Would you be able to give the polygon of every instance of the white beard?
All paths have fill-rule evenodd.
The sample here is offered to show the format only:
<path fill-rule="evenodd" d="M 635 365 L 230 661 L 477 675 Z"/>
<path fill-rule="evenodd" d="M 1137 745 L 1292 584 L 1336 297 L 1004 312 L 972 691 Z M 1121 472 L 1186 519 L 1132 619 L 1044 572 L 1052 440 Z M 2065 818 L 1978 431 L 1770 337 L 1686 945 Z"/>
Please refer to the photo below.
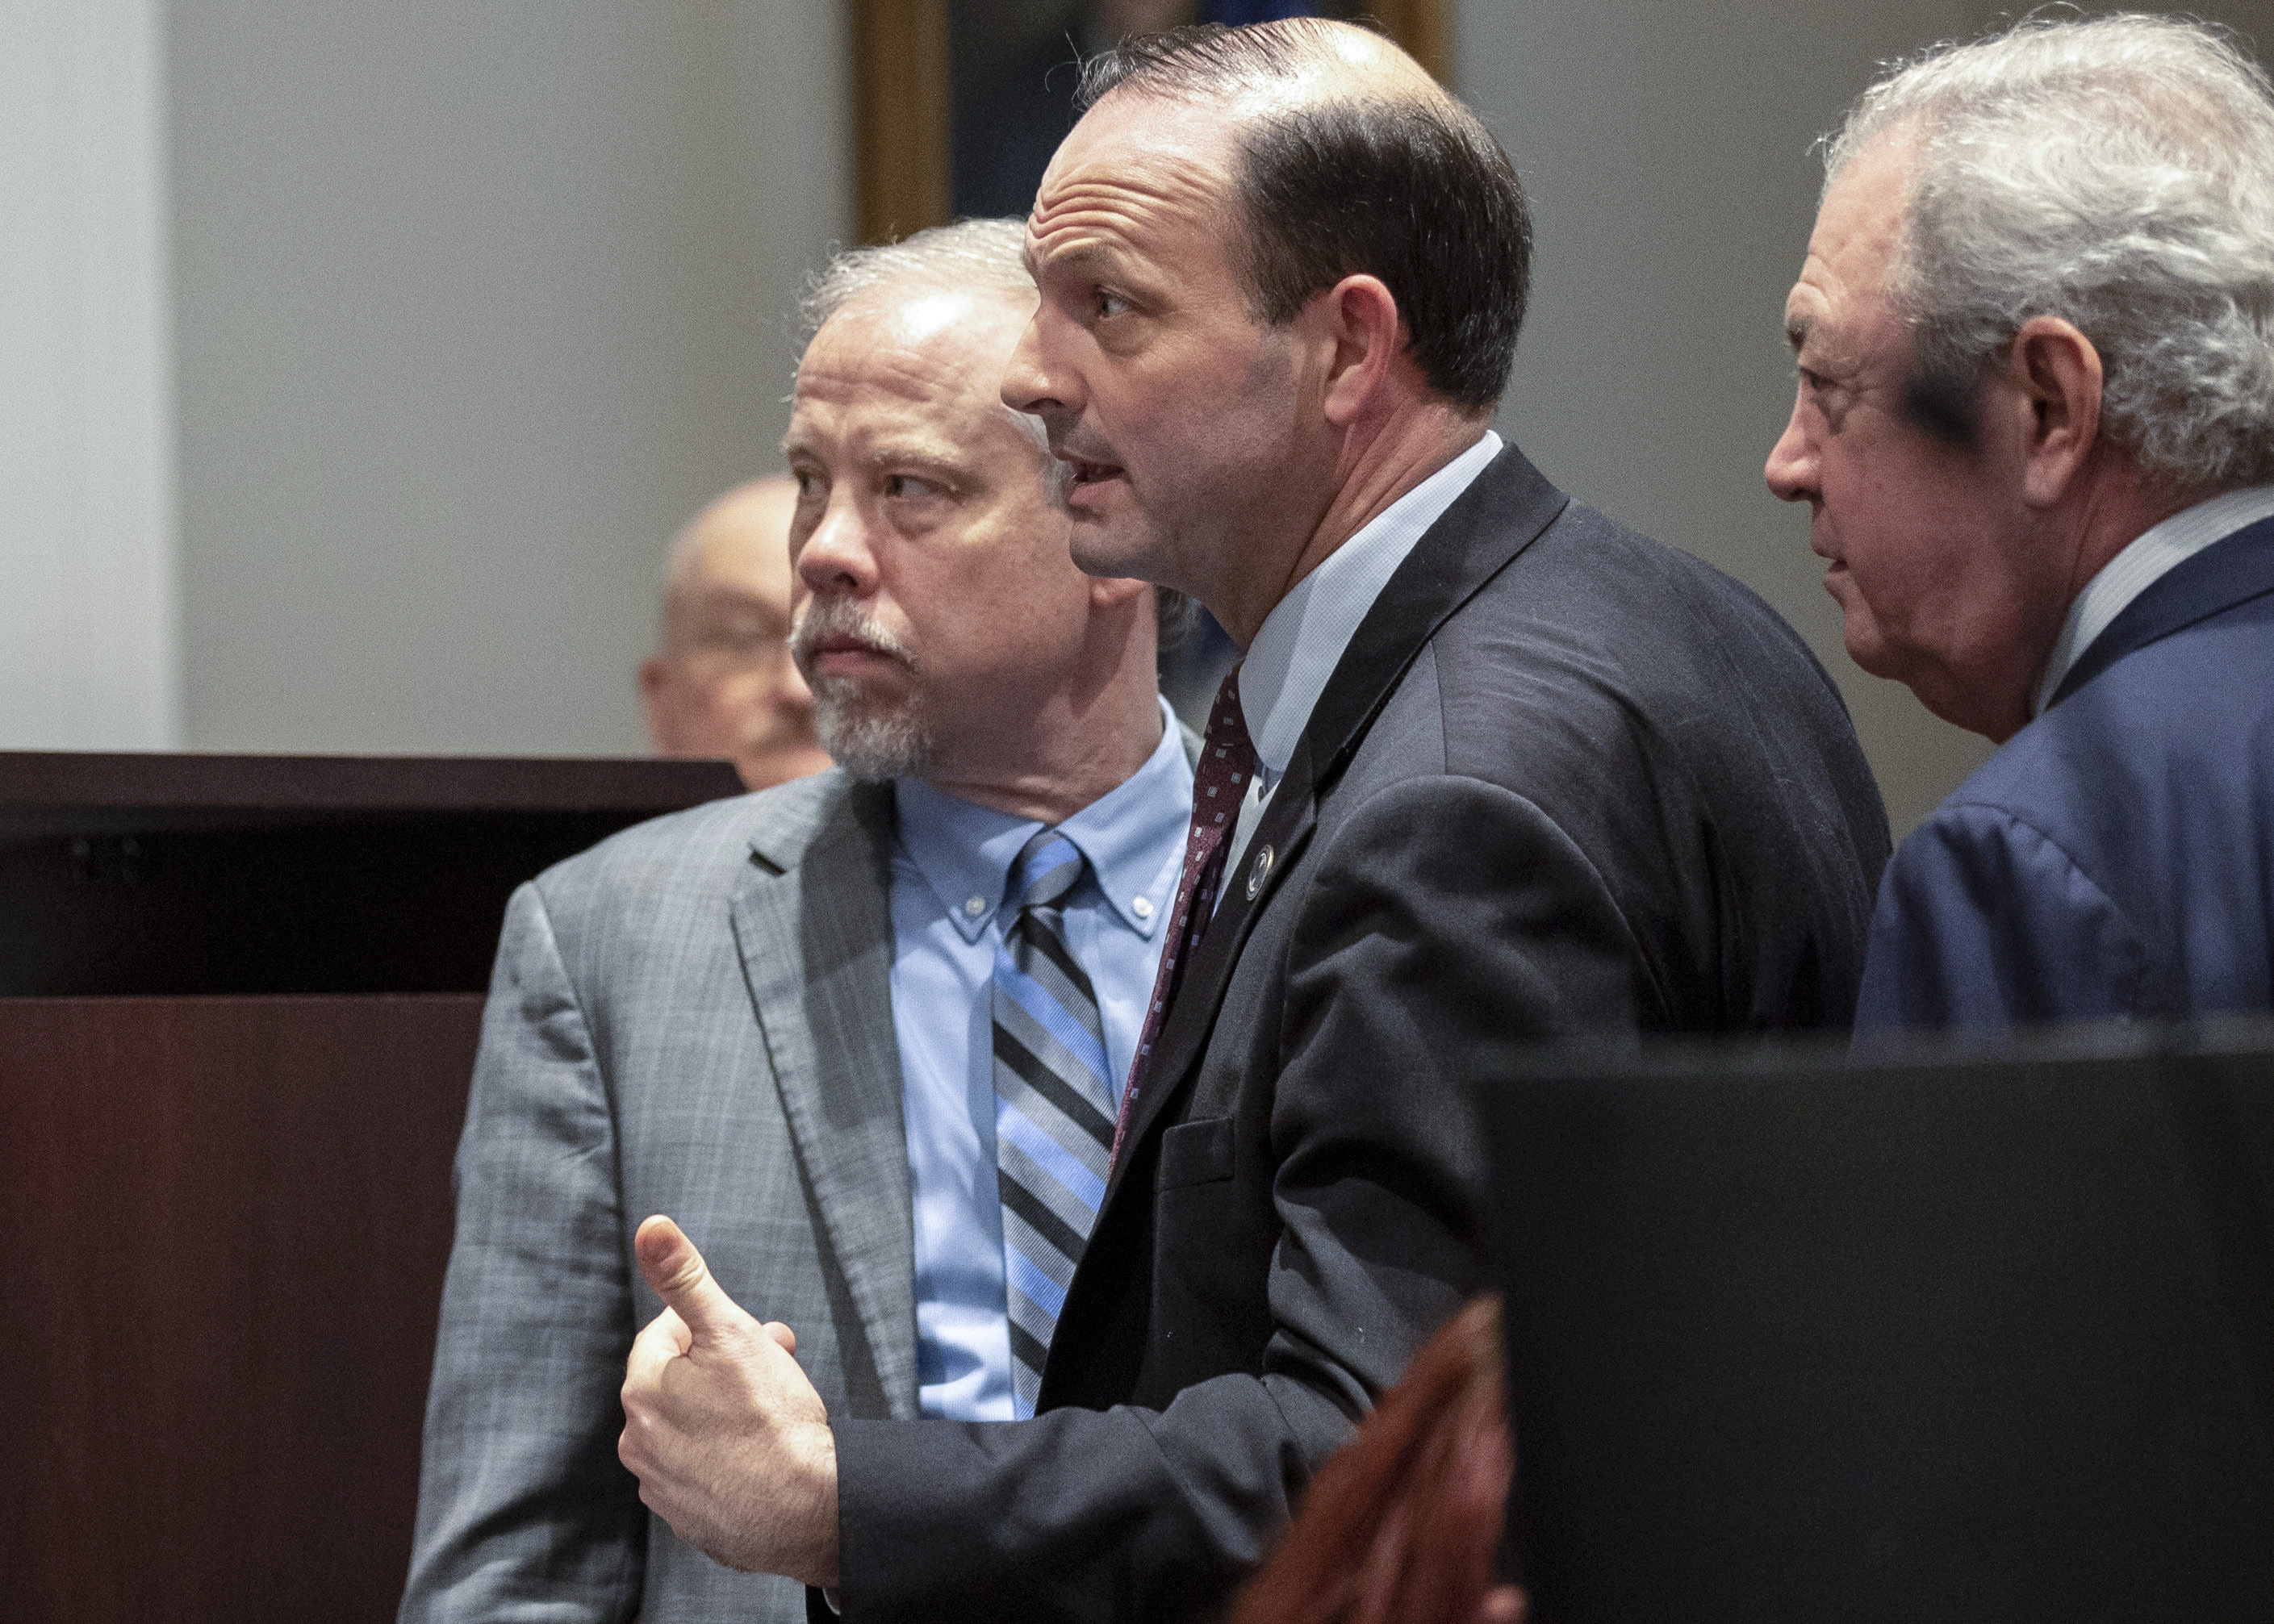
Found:
<path fill-rule="evenodd" d="M 821 744 L 839 766 L 857 779 L 873 783 L 921 773 L 931 759 L 934 741 L 922 720 L 920 702 L 913 697 L 894 704 L 875 704 L 855 680 L 825 678 L 813 684 L 816 725 Z"/>
<path fill-rule="evenodd" d="M 814 696 L 816 730 L 824 749 L 850 775 L 865 782 L 878 782 L 921 772 L 933 756 L 934 740 L 925 719 L 920 673 L 900 639 L 885 627 L 873 623 L 857 605 L 840 598 L 817 596 L 807 603 L 792 634 L 792 647 L 801 670 L 806 673 Z M 897 701 L 876 697 L 855 679 L 813 675 L 811 650 L 823 637 L 855 636 L 878 651 L 904 662 L 911 690 Z"/>

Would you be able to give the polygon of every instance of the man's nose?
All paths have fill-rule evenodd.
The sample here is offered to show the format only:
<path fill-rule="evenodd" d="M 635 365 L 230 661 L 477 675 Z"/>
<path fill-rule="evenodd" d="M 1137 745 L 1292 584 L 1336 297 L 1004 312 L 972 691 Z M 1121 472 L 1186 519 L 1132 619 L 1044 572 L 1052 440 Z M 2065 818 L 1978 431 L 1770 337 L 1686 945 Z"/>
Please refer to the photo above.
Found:
<path fill-rule="evenodd" d="M 1001 400 L 1013 410 L 1042 416 L 1048 422 L 1053 410 L 1064 408 L 1056 381 L 1044 365 L 1041 329 L 1045 312 L 1039 309 L 1023 330 L 1006 368 L 1000 388 Z"/>
<path fill-rule="evenodd" d="M 806 590 L 817 596 L 863 596 L 875 588 L 877 569 L 864 514 L 855 492 L 841 486 L 831 492 L 820 518 L 800 546 L 795 560 L 798 577 Z"/>
<path fill-rule="evenodd" d="M 1800 405 L 1796 400 L 1793 413 L 1770 452 L 1764 470 L 1768 487 L 1778 499 L 1791 502 L 1808 500 L 1816 494 L 1814 460 L 1809 441 L 1800 422 Z"/>

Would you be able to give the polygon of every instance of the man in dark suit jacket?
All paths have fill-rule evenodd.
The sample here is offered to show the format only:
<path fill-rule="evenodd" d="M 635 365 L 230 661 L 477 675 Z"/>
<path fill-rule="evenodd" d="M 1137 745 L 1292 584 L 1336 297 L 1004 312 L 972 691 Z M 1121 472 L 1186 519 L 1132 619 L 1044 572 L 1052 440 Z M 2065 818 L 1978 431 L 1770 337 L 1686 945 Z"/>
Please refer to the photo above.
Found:
<path fill-rule="evenodd" d="M 827 1417 L 667 1225 L 643 1234 L 643 1261 L 673 1306 L 630 1361 L 623 1454 L 659 1515 L 719 1558 L 832 1585 L 846 1618 L 1178 1618 L 1212 1612 L 1263 1552 L 1308 1480 L 1429 1335 L 1479 1285 L 1487 1168 L 1465 1074 L 1486 1045 L 1527 1036 L 1845 1024 L 1885 819 L 1838 697 L 1790 629 L 1736 583 L 1569 500 L 1488 430 L 1521 318 L 1529 236 L 1512 166 L 1478 123 L 1375 34 L 1310 20 L 1140 41 L 1091 69 L 1107 87 L 1054 160 L 1028 227 L 1042 305 L 1005 382 L 1005 399 L 1042 417 L 1068 467 L 1077 562 L 1191 589 L 1249 650 L 1211 717 L 1156 1030 L 1139 1046 L 1103 1207 L 1057 1320 L 1036 1417 L 1010 1425 L 912 1425 Z"/>
<path fill-rule="evenodd" d="M 1832 180 L 1787 318 L 1803 372 L 1796 409 L 1766 470 L 1778 494 L 1811 502 L 1852 655 L 1868 670 L 1904 680 L 1939 714 L 2005 747 L 1902 844 L 1879 891 L 1857 1024 L 1864 1031 L 2157 1017 L 2274 1007 L 2274 338 L 2266 317 L 2268 267 L 2274 266 L 2274 102 L 2263 74 L 2211 29 L 2164 19 L 2039 20 L 1971 46 L 1932 52 L 1871 87 L 1826 151 Z"/>

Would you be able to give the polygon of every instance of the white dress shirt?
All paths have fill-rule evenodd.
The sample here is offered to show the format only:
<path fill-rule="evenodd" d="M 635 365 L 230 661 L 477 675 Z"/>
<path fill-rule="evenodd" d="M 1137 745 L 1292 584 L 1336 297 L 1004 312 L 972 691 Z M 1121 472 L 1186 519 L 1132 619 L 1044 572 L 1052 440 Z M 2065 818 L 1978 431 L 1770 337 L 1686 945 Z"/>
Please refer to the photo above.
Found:
<path fill-rule="evenodd" d="M 2167 572 L 2213 544 L 2274 515 L 2274 484 L 2227 492 L 2166 518 L 2137 537 L 2097 573 L 2071 605 L 2033 703 L 2032 714 L 2042 713 L 2074 664 L 2126 607 Z"/>
<path fill-rule="evenodd" d="M 1478 442 L 1397 500 L 1294 585 L 1268 616 L 1239 667 L 1239 695 L 1259 763 L 1233 831 L 1224 873 L 1232 875 L 1302 736 L 1318 700 L 1354 634 L 1389 580 L 1423 535 L 1502 451 L 1503 441 L 1488 429 Z M 1218 906 L 1230 887 L 1219 888 Z"/>

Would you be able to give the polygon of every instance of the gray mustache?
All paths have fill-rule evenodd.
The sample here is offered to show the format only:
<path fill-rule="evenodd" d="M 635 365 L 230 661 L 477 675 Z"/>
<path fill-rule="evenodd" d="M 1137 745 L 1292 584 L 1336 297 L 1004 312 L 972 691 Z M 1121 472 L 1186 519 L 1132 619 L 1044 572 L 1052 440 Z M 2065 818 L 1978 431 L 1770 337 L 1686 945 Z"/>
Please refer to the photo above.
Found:
<path fill-rule="evenodd" d="M 849 637 L 914 669 L 916 664 L 902 640 L 847 598 L 809 598 L 794 627 L 790 641 L 793 656 L 802 669 L 809 669 L 817 643 L 825 638 Z"/>

